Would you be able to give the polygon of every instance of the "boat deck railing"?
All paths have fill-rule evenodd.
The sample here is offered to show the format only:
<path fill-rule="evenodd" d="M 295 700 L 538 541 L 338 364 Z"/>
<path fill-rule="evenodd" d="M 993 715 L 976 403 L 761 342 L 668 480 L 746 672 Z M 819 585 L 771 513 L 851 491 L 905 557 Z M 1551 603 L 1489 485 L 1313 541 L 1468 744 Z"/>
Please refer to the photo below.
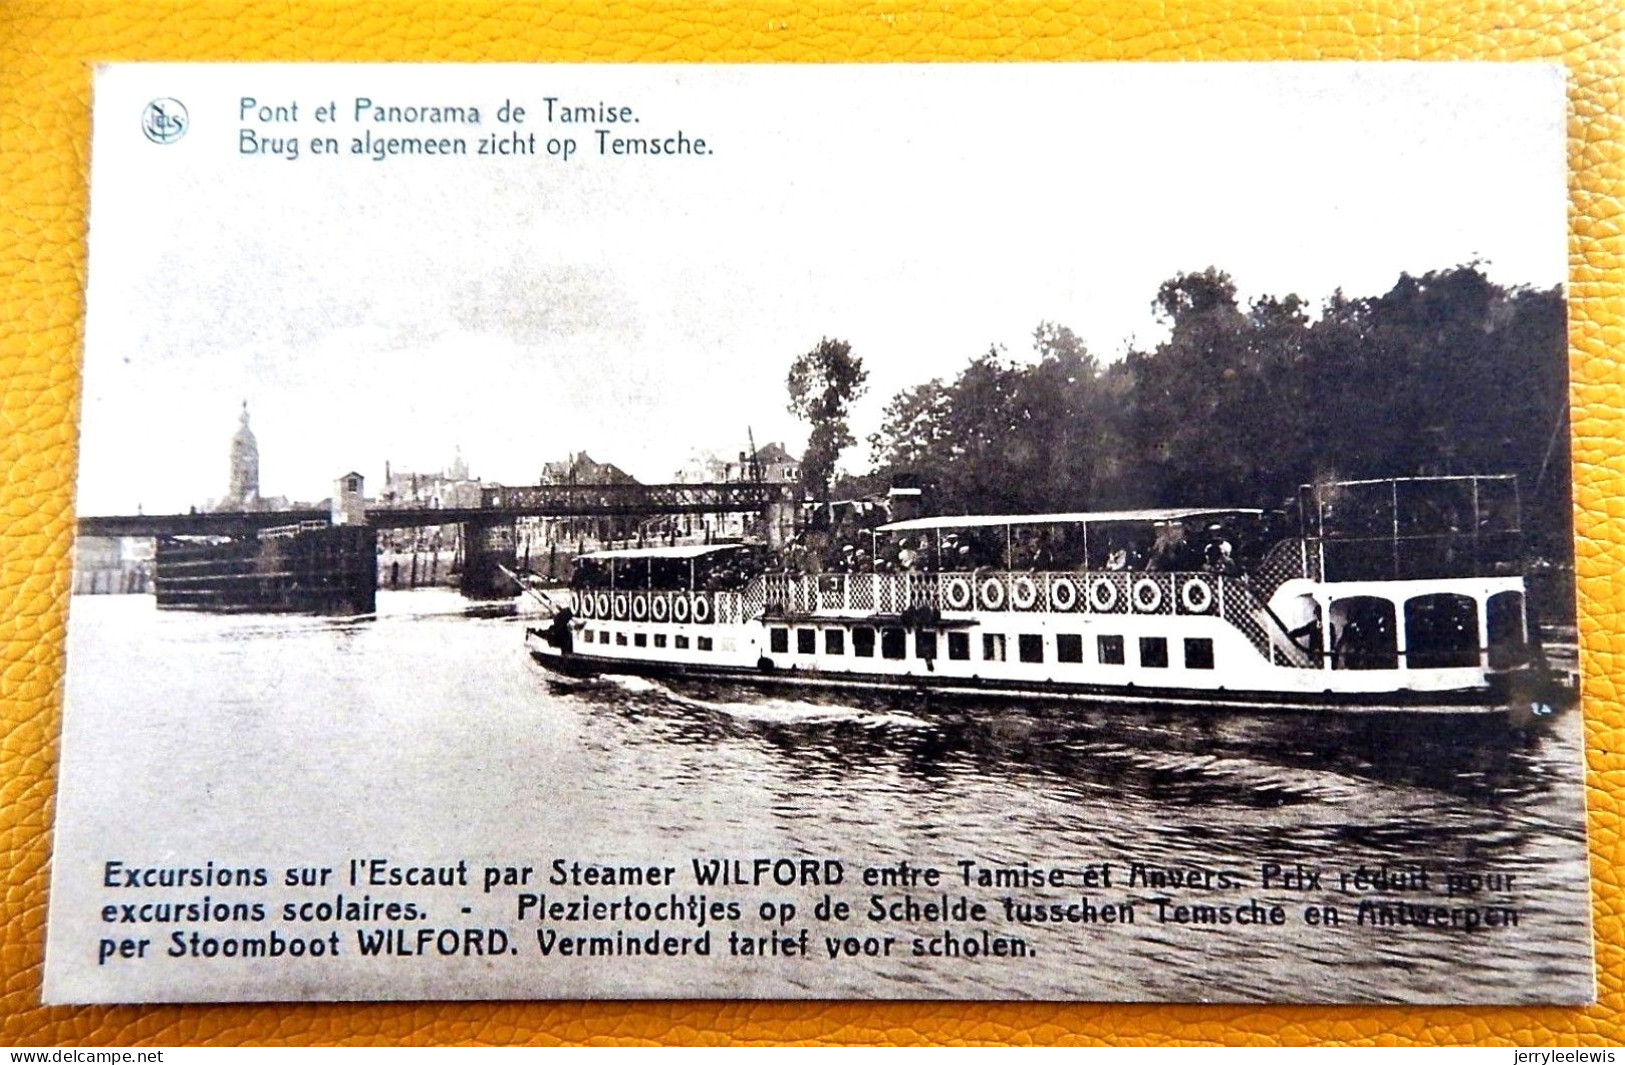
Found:
<path fill-rule="evenodd" d="M 1215 616 L 1238 628 L 1266 658 L 1284 665 L 1313 667 L 1320 656 L 1296 643 L 1269 610 L 1254 578 L 1205 572 L 981 572 L 876 574 L 760 575 L 737 591 L 583 590 L 576 592 L 577 613 L 590 619 L 691 623 L 741 623 L 758 617 L 797 618 L 827 617 L 894 618 L 917 612 L 945 615 L 991 612 L 1118 615 Z"/>
<path fill-rule="evenodd" d="M 1321 554 L 1303 539 L 1293 538 L 1275 543 L 1264 556 L 1251 570 L 1252 588 L 1262 601 L 1268 602 L 1278 588 L 1288 580 L 1299 578 L 1321 579 Z"/>

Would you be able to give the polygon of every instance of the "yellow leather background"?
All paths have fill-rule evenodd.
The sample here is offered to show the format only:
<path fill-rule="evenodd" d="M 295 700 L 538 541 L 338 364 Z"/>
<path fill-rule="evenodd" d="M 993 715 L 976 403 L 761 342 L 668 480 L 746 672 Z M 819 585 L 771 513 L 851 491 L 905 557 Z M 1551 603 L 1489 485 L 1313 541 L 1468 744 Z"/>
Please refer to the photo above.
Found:
<path fill-rule="evenodd" d="M 1038 3 L 826 4 L 773 2 L 469 3 L 387 0 L 341 8 L 324 0 L 67 3 L 0 0 L 0 599 L 0 852 L 0 1044 L 503 1042 L 532 1041 L 1084 1042 L 1594 1042 L 1625 1037 L 1625 898 L 1621 895 L 1624 694 L 1613 676 L 1625 652 L 1625 583 L 1614 575 L 1625 558 L 1625 300 L 1621 196 L 1625 193 L 1625 16 L 1617 0 L 1475 5 L 1370 3 Z M 40 1008 L 39 999 L 62 679 L 85 277 L 91 66 L 103 60 L 465 61 L 900 61 L 1026 60 L 1559 59 L 1570 71 L 1571 323 L 1583 661 L 1600 1004 L 1588 1009 L 1220 1008 L 1051 1004 L 585 1003 Z"/>

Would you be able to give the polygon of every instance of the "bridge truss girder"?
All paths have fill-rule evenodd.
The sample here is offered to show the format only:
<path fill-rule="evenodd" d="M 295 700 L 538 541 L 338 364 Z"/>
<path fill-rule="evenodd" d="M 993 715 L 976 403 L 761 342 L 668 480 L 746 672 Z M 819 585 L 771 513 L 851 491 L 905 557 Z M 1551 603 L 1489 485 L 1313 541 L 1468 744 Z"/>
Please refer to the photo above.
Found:
<path fill-rule="evenodd" d="M 521 516 L 565 517 L 582 516 L 640 516 L 742 512 L 757 512 L 772 504 L 794 504 L 798 499 L 794 485 L 778 483 L 729 482 L 705 484 L 546 485 L 486 488 L 482 493 L 482 512 Z"/>
<path fill-rule="evenodd" d="M 715 514 L 735 512 L 759 512 L 772 504 L 793 505 L 799 500 L 796 485 L 779 483 L 732 482 L 709 484 L 661 484 L 493 486 L 482 490 L 482 507 L 470 508 L 370 507 L 366 510 L 367 523 L 378 528 L 403 528 L 467 523 L 490 525 L 520 517 L 640 517 L 667 514 Z M 268 528 L 330 519 L 326 509 L 276 512 L 221 512 L 163 515 L 91 516 L 78 518 L 79 535 L 114 537 L 130 536 L 199 535 L 243 536 Z"/>

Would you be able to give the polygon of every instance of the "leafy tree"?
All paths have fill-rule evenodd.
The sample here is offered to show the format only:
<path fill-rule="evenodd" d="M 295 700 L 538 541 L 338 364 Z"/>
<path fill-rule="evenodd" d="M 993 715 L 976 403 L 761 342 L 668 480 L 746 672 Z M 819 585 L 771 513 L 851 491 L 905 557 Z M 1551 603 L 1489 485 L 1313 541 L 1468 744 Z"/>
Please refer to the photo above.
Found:
<path fill-rule="evenodd" d="M 1227 274 L 1212 268 L 1199 274 L 1183 274 L 1162 284 L 1153 305 L 1159 319 L 1170 326 L 1170 336 L 1152 353 L 1131 352 L 1126 360 L 1134 379 L 1135 416 L 1130 427 L 1130 441 L 1152 478 L 1145 488 L 1148 503 L 1221 503 L 1252 463 L 1241 452 L 1234 430 L 1245 415 L 1242 380 L 1247 365 L 1248 319 L 1238 305 L 1235 285 Z"/>
<path fill-rule="evenodd" d="M 855 442 L 847 421 L 851 404 L 865 392 L 868 376 L 861 359 L 852 355 L 848 342 L 825 337 L 816 347 L 794 360 L 788 375 L 789 411 L 810 426 L 809 439 L 803 459 L 803 483 L 815 499 L 826 499 L 840 452 Z"/>
<path fill-rule="evenodd" d="M 1160 286 L 1153 307 L 1170 332 L 1165 342 L 1102 368 L 1067 327 L 1042 322 L 1034 332 L 1034 360 L 1020 364 L 996 347 L 970 360 L 953 381 L 932 380 L 894 396 L 871 443 L 875 475 L 911 472 L 935 489 L 940 512 L 1034 512 L 1092 508 L 1203 504 L 1274 507 L 1309 480 L 1517 472 L 1525 503 L 1525 525 L 1541 554 L 1566 555 L 1570 514 L 1565 306 L 1560 290 L 1505 289 L 1488 280 L 1475 263 L 1418 276 L 1404 275 L 1382 296 L 1352 298 L 1336 292 L 1314 320 L 1298 295 L 1260 297 L 1243 306 L 1231 277 L 1216 269 L 1176 276 Z"/>
<path fill-rule="evenodd" d="M 1540 552 L 1561 556 L 1569 539 L 1568 376 L 1564 303 L 1560 290 L 1505 289 L 1489 281 L 1473 263 L 1416 277 L 1404 274 L 1386 295 L 1353 300 L 1335 296 L 1310 332 L 1306 387 L 1310 406 L 1322 420 L 1307 434 L 1316 471 L 1367 477 L 1517 472 L 1526 505 L 1526 524 Z"/>
<path fill-rule="evenodd" d="M 1012 505 L 1024 509 L 1076 509 L 1090 505 L 1096 493 L 1096 464 L 1108 445 L 1111 427 L 1101 399 L 1099 363 L 1069 328 L 1042 322 L 1033 333 L 1036 362 L 1018 371 L 1011 384 L 1011 430 L 1006 444 L 1005 465 L 1012 482 Z"/>
<path fill-rule="evenodd" d="M 1116 427 L 1102 383 L 1099 364 L 1069 328 L 1044 322 L 1033 332 L 1036 361 L 1022 365 L 996 347 L 970 360 L 951 384 L 936 380 L 899 393 L 885 409 L 881 430 L 871 438 L 875 466 L 890 473 L 911 473 L 934 487 L 937 506 L 948 510 L 1017 512 L 1085 505 L 1095 489 L 1097 468 Z"/>
<path fill-rule="evenodd" d="M 897 393 L 883 410 L 881 428 L 869 438 L 872 466 L 878 471 L 909 471 L 924 476 L 940 472 L 941 459 L 956 445 L 947 436 L 947 419 L 954 391 L 938 378 Z"/>

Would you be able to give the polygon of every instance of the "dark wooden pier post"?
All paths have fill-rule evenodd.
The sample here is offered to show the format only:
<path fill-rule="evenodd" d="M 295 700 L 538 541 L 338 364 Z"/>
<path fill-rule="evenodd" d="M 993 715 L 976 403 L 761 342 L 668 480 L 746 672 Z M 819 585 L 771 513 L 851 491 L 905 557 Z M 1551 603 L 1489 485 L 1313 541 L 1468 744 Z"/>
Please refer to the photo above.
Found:
<path fill-rule="evenodd" d="M 308 528 L 293 527 L 231 538 L 223 542 L 160 537 L 156 544 L 154 589 L 159 608 L 228 612 L 294 612 L 341 615 L 371 614 L 376 611 L 377 543 L 375 530 L 366 526 L 349 525 Z"/>

